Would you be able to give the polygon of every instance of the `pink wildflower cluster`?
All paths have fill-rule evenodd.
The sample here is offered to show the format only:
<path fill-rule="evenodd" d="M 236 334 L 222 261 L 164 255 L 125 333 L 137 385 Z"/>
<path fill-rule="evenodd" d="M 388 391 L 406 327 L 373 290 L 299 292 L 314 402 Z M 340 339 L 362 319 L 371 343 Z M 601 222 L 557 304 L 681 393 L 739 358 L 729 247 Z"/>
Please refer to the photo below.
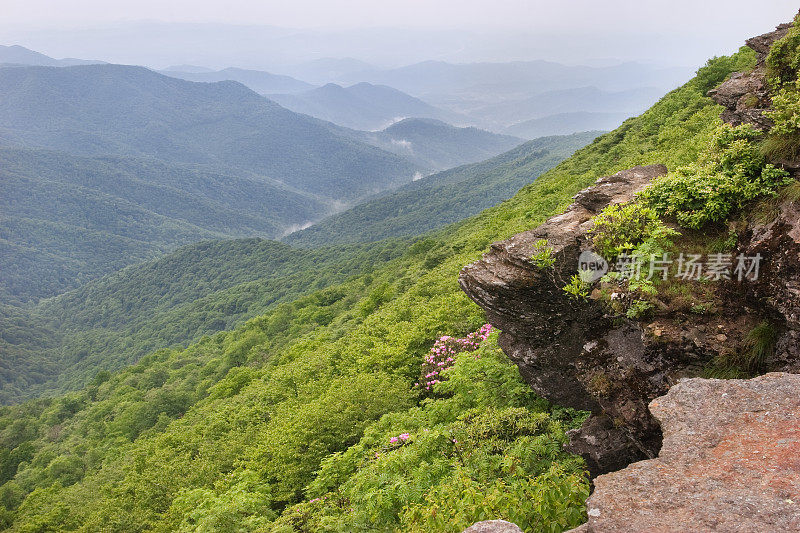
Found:
<path fill-rule="evenodd" d="M 410 438 L 410 434 L 408 433 L 403 433 L 398 436 L 392 437 L 391 437 L 389 441 L 390 444 L 396 444 L 400 442 L 404 442 L 408 440 Z"/>
<path fill-rule="evenodd" d="M 429 390 L 436 384 L 441 383 L 441 373 L 452 366 L 458 353 L 476 351 L 479 347 L 481 342 L 488 337 L 492 329 L 491 324 L 484 324 L 480 329 L 467 335 L 463 338 L 456 338 L 448 336 L 443 336 L 435 342 L 429 353 L 422 364 L 421 380 L 414 385 Z"/>

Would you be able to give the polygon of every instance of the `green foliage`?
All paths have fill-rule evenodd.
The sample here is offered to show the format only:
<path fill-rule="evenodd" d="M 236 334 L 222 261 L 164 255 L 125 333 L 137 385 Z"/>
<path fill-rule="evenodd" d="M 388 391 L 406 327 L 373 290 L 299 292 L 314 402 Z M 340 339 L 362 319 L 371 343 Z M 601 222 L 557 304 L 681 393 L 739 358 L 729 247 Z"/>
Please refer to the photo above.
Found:
<path fill-rule="evenodd" d="M 588 300 L 589 294 L 590 284 L 582 278 L 580 274 L 574 274 L 571 278 L 569 282 L 563 287 L 563 291 L 576 300 L 581 300 L 585 301 Z"/>
<path fill-rule="evenodd" d="M 654 307 L 652 303 L 646 300 L 637 299 L 633 301 L 626 311 L 626 316 L 631 319 L 637 319 L 641 318 L 649 313 Z"/>
<path fill-rule="evenodd" d="M 555 259 L 552 248 L 548 245 L 548 241 L 546 239 L 542 239 L 534 243 L 534 250 L 531 256 L 531 261 L 539 268 L 549 268 L 555 263 Z"/>
<path fill-rule="evenodd" d="M 0 345 L 13 365 L 0 375 L 0 402 L 5 403 L 52 392 L 80 388 L 92 378 L 99 368 L 116 370 L 161 347 L 185 345 L 202 337 L 237 325 L 282 303 L 294 300 L 297 304 L 307 305 L 298 299 L 301 295 L 343 282 L 351 277 L 371 271 L 374 266 L 396 258 L 405 252 L 408 243 L 397 241 L 304 250 L 264 239 L 241 239 L 230 241 L 204 242 L 188 246 L 155 261 L 131 267 L 86 285 L 76 290 L 27 308 L 0 306 Z M 332 303 L 346 297 L 340 289 L 317 294 L 316 299 Z M 308 318 L 315 323 L 326 322 L 325 310 Z"/>
<path fill-rule="evenodd" d="M 724 221 L 736 210 L 740 209 L 747 203 L 760 197 L 774 195 L 777 189 L 792 182 L 787 172 L 766 163 L 757 143 L 761 133 L 748 125 L 735 126 L 723 125 L 715 133 L 707 150 L 697 162 L 680 168 L 664 177 L 658 178 L 638 196 L 642 202 L 653 209 L 659 216 L 674 217 L 682 226 L 698 229 L 710 223 Z"/>
<path fill-rule="evenodd" d="M 269 484 L 263 482 L 255 472 L 246 470 L 232 473 L 215 483 L 213 488 L 200 488 L 182 491 L 174 499 L 168 511 L 169 521 L 177 524 L 176 531 L 192 532 L 244 533 L 268 526 L 277 516 L 271 507 L 272 501 Z"/>
<path fill-rule="evenodd" d="M 545 402 L 537 399 L 496 345 L 495 334 L 476 352 L 461 353 L 447 373 L 448 379 L 436 386 L 439 396 L 410 411 L 385 416 L 366 431 L 360 442 L 343 453 L 326 459 L 307 492 L 311 502 L 286 515 L 277 524 L 303 516 L 305 530 L 372 531 L 460 531 L 475 521 L 490 518 L 505 518 L 521 524 L 527 531 L 559 531 L 583 522 L 582 502 L 588 493 L 588 484 L 581 474 L 581 463 L 561 452 L 566 430 L 580 423 L 583 417 L 569 411 L 552 410 Z M 407 440 L 392 446 L 390 435 L 409 434 Z"/>
<path fill-rule="evenodd" d="M 797 75 L 800 70 L 800 17 L 797 17 L 793 26 L 785 37 L 774 43 L 767 57 L 766 62 L 772 90 L 772 110 L 766 114 L 774 123 L 764 144 L 764 151 L 770 157 L 777 159 L 783 158 L 793 160 L 800 157 L 800 80 Z"/>
<path fill-rule="evenodd" d="M 754 66 L 756 58 L 754 51 L 748 47 L 743 46 L 738 53 L 732 56 L 715 57 L 707 61 L 706 65 L 698 70 L 695 80 L 700 91 L 704 93 L 714 88 L 722 82 L 733 72 L 743 71 Z"/>
<path fill-rule="evenodd" d="M 797 16 L 787 35 L 773 44 L 766 58 L 767 73 L 774 87 L 779 86 L 784 83 L 792 82 L 798 79 L 798 74 L 800 71 L 800 16 Z"/>
<path fill-rule="evenodd" d="M 614 204 L 607 207 L 592 220 L 592 228 L 588 231 L 592 235 L 594 250 L 609 261 L 624 253 L 630 254 L 646 241 L 659 249 L 663 249 L 669 246 L 671 238 L 678 234 L 663 224 L 655 210 L 637 202 L 632 202 L 625 204 Z"/>

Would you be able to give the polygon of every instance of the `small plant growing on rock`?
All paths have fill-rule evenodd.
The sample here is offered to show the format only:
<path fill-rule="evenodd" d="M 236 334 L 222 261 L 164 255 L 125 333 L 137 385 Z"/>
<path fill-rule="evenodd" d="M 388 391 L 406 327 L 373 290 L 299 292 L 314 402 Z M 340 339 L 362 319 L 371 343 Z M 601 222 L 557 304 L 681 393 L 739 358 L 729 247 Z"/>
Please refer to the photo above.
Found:
<path fill-rule="evenodd" d="M 530 259 L 538 268 L 547 268 L 552 267 L 555 262 L 555 259 L 552 248 L 548 245 L 548 241 L 545 239 L 539 239 L 534 245 L 534 249 Z"/>
<path fill-rule="evenodd" d="M 579 274 L 574 274 L 567 285 L 563 289 L 568 295 L 576 300 L 586 301 L 589 297 L 589 292 L 590 284 L 583 280 Z"/>

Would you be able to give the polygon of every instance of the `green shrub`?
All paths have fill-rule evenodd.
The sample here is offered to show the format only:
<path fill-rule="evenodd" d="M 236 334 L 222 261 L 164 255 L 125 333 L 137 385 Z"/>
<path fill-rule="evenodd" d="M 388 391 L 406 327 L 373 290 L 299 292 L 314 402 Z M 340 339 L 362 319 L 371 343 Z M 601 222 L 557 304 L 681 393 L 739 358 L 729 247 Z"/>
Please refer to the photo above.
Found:
<path fill-rule="evenodd" d="M 800 14 L 794 19 L 794 25 L 785 37 L 775 42 L 772 46 L 766 60 L 767 70 L 767 74 L 774 86 L 793 81 L 797 79 L 800 68 Z"/>
<path fill-rule="evenodd" d="M 757 143 L 762 133 L 747 125 L 736 126 L 724 125 L 717 129 L 707 150 L 695 163 L 680 168 L 666 176 L 657 179 L 638 196 L 642 202 L 653 209 L 659 216 L 674 217 L 681 226 L 698 229 L 710 223 L 725 221 L 735 209 L 740 209 L 748 202 L 760 197 L 774 195 L 777 189 L 791 182 L 787 172 L 766 163 Z"/>
<path fill-rule="evenodd" d="M 800 81 L 797 74 L 800 69 L 800 17 L 798 15 L 793 26 L 785 37 L 774 43 L 766 60 L 768 77 L 772 92 L 772 111 L 765 113 L 774 123 L 763 146 L 765 154 L 770 157 L 778 159 L 782 158 L 793 159 L 800 157 Z"/>
<path fill-rule="evenodd" d="M 595 251 L 610 261 L 623 253 L 629 253 L 646 240 L 654 241 L 665 247 L 669 246 L 670 238 L 678 234 L 664 225 L 654 210 L 639 203 L 622 204 L 610 205 L 593 219 L 593 227 L 588 231 L 593 237 L 593 244 Z"/>

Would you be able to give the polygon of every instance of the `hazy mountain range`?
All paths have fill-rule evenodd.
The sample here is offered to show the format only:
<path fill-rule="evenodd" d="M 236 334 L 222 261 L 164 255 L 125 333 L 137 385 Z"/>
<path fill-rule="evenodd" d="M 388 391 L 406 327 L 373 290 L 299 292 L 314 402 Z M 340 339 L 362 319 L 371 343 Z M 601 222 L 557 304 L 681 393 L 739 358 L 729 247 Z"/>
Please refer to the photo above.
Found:
<path fill-rule="evenodd" d="M 687 69 L 660 68 L 634 63 L 599 67 L 569 66 L 547 61 L 454 64 L 440 61 L 429 61 L 398 68 L 384 69 L 350 58 L 337 59 L 327 58 L 293 65 L 284 65 L 274 72 L 236 68 L 213 70 L 202 66 L 185 64 L 173 66 L 159 72 L 169 76 L 192 81 L 211 82 L 229 80 L 239 82 L 292 110 L 354 129 L 373 130 L 382 129 L 398 119 L 410 117 L 435 118 L 459 126 L 471 125 L 498 133 L 507 133 L 528 138 L 544 135 L 613 128 L 624 118 L 638 114 L 688 76 Z M 28 50 L 31 64 L 60 65 L 60 61 Z M 553 118 L 536 122 L 534 127 L 507 129 L 517 124 L 548 116 Z M 570 113 L 568 121 L 561 121 L 561 113 Z M 24 55 L 17 51 L 18 61 L 23 63 Z"/>

